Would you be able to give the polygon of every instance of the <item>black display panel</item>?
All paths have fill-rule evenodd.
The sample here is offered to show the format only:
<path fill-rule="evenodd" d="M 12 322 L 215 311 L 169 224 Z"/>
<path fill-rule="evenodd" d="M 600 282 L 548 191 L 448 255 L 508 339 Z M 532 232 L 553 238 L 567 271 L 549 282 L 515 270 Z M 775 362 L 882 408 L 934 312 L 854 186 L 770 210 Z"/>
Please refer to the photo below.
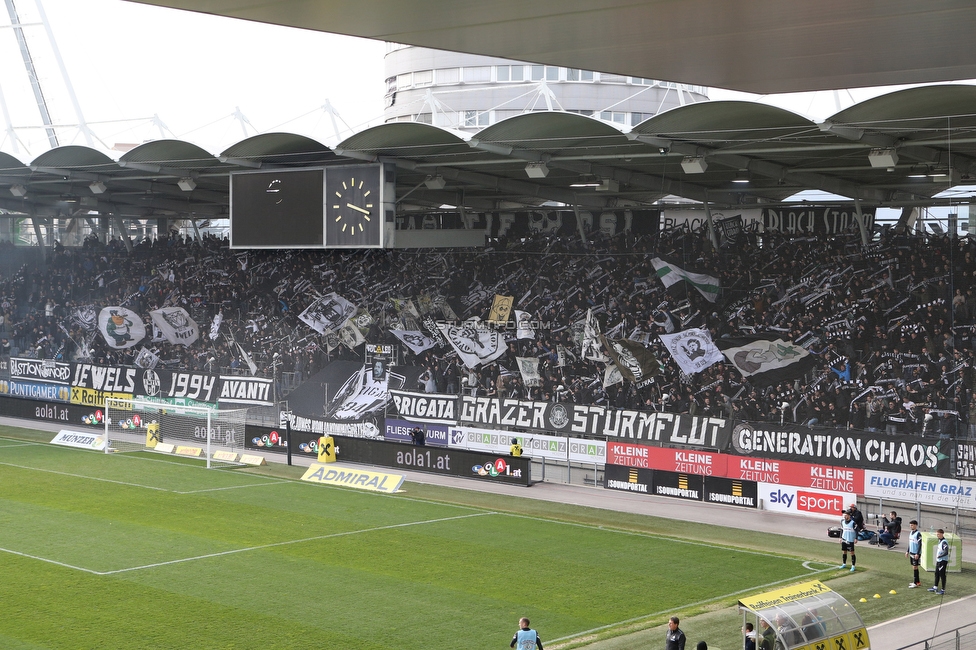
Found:
<path fill-rule="evenodd" d="M 323 248 L 325 244 L 324 236 L 324 173 L 322 169 L 306 169 L 265 172 L 232 174 L 230 193 L 230 248 Z"/>

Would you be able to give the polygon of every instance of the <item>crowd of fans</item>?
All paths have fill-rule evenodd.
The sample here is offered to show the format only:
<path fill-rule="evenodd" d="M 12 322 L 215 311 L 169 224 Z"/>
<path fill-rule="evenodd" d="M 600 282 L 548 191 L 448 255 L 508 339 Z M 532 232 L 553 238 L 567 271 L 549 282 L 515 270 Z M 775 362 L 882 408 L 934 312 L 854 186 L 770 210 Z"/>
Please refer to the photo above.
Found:
<path fill-rule="evenodd" d="M 592 233 L 590 240 L 542 233 L 490 240 L 486 249 L 327 251 L 231 251 L 226 240 L 207 235 L 199 240 L 176 235 L 141 241 L 128 250 L 118 238 L 104 244 L 90 237 L 82 248 L 55 247 L 45 266 L 27 267 L 0 277 L 0 354 L 131 365 L 141 347 L 153 350 L 164 367 L 244 373 L 250 358 L 260 375 L 308 377 L 335 359 L 363 359 L 363 347 L 350 349 L 304 324 L 297 316 L 318 296 L 334 292 L 368 311 L 373 319 L 366 341 L 395 344 L 403 351 L 400 363 L 425 367 L 418 390 L 575 402 L 736 418 L 917 433 L 972 435 L 976 430 L 973 333 L 976 323 L 976 243 L 970 239 L 898 234 L 887 228 L 865 247 L 856 232 L 824 239 L 747 231 L 716 249 L 705 234 L 678 229 L 649 235 Z M 817 368 L 803 378 L 767 387 L 754 386 L 727 363 L 718 363 L 693 376 L 683 374 L 656 337 L 661 333 L 701 326 L 717 337 L 776 331 L 817 356 Z M 394 299 L 412 298 L 415 305 L 446 305 L 460 318 L 487 317 L 495 294 L 513 296 L 515 309 L 528 312 L 537 324 L 533 338 L 518 339 L 514 329 L 506 329 L 508 351 L 495 362 L 475 369 L 466 368 L 446 343 L 414 356 L 389 331 L 424 329 L 424 324 Z M 148 320 L 148 311 L 165 306 L 183 306 L 200 326 L 201 338 L 187 348 L 148 338 L 128 350 L 113 350 L 92 327 L 91 315 L 107 305 L 123 305 Z M 604 387 L 604 364 L 581 358 L 576 324 L 591 310 L 607 336 L 646 343 L 664 367 L 651 384 L 639 387 L 628 381 Z M 724 290 L 715 304 L 684 283 L 667 290 L 656 277 L 651 258 L 668 256 L 684 268 L 718 277 Z M 540 386 L 526 387 L 520 375 L 515 357 L 539 357 Z"/>

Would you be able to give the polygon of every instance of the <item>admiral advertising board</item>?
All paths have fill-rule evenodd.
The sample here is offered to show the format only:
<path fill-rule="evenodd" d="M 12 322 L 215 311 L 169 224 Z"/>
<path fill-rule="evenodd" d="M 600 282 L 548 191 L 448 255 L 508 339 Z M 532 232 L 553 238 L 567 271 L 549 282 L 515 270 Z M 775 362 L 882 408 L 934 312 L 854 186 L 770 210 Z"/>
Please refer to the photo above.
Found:
<path fill-rule="evenodd" d="M 763 509 L 778 512 L 832 519 L 839 522 L 843 510 L 848 503 L 853 503 L 857 500 L 855 494 L 812 489 L 778 484 L 758 483 L 758 494 L 763 503 Z"/>
<path fill-rule="evenodd" d="M 541 458 L 590 464 L 605 464 L 607 443 L 599 440 L 546 435 L 465 427 L 450 427 L 449 432 L 449 445 L 454 448 L 475 450 L 498 454 L 508 455 L 514 439 L 523 447 L 523 455 L 532 458 Z"/>
<path fill-rule="evenodd" d="M 384 426 L 384 440 L 410 444 L 414 442 L 411 433 L 412 429 L 419 427 L 425 430 L 425 444 L 438 447 L 448 447 L 449 432 L 447 425 L 429 424 L 420 424 L 387 417 Z"/>
<path fill-rule="evenodd" d="M 808 462 L 825 462 L 834 466 L 890 471 L 900 471 L 935 476 L 949 474 L 949 458 L 941 449 L 949 441 L 906 435 L 894 435 L 837 428 L 831 429 L 813 429 L 795 425 L 768 423 L 738 423 L 733 429 L 731 437 L 731 450 L 742 456 Z"/>
<path fill-rule="evenodd" d="M 958 507 L 970 510 L 976 510 L 976 482 L 955 479 L 865 470 L 864 496 L 913 503 L 919 503 L 951 508 Z"/>
<path fill-rule="evenodd" d="M 516 458 L 482 452 L 448 448 L 420 447 L 391 442 L 353 438 L 336 438 L 337 460 L 362 463 L 407 470 L 413 470 L 497 482 L 521 485 L 530 485 L 530 459 L 524 457 Z"/>
<path fill-rule="evenodd" d="M 488 397 L 461 396 L 458 419 L 462 423 L 486 427 L 509 427 L 575 435 L 594 435 L 658 443 L 664 445 L 676 445 L 720 449 L 726 448 L 729 441 L 729 427 L 726 419 L 668 413 L 648 412 L 569 403 L 559 403 Z"/>

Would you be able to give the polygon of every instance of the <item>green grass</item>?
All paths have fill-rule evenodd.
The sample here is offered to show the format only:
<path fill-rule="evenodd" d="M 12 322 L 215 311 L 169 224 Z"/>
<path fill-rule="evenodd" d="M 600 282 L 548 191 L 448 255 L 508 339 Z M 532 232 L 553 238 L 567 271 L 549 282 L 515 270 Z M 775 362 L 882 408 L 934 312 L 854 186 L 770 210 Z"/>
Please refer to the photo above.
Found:
<path fill-rule="evenodd" d="M 549 647 L 626 648 L 660 644 L 660 624 L 672 613 L 681 613 L 690 639 L 707 639 L 711 648 L 738 648 L 736 598 L 775 585 L 841 575 L 831 570 L 814 574 L 804 561 L 821 570 L 836 564 L 837 544 L 758 533 L 411 483 L 402 494 L 390 496 L 296 482 L 304 468 L 281 466 L 225 471 L 203 469 L 197 462 L 148 454 L 103 454 L 17 441 L 43 442 L 52 436 L 0 426 L 0 648 L 426 648 L 430 647 L 497 648 L 508 642 L 520 616 L 530 616 Z M 909 578 L 901 556 L 872 549 L 859 562 L 870 570 L 830 581 L 831 586 L 856 602 L 864 588 L 874 593 L 880 577 L 901 589 Z M 906 613 L 908 599 L 887 598 L 859 607 L 869 623 Z M 949 578 L 955 597 L 976 591 L 976 582 L 971 571 Z"/>

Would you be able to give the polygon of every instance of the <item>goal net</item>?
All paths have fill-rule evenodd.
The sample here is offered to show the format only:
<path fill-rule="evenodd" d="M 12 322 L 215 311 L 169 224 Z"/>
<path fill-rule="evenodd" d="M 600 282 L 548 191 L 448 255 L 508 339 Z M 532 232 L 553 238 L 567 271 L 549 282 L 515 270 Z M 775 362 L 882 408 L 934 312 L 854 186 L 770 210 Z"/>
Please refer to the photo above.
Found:
<path fill-rule="evenodd" d="M 246 409 L 223 410 L 198 406 L 178 406 L 134 399 L 105 399 L 105 413 L 106 453 L 150 450 L 183 456 L 205 459 L 207 467 L 239 466 L 244 444 Z"/>

